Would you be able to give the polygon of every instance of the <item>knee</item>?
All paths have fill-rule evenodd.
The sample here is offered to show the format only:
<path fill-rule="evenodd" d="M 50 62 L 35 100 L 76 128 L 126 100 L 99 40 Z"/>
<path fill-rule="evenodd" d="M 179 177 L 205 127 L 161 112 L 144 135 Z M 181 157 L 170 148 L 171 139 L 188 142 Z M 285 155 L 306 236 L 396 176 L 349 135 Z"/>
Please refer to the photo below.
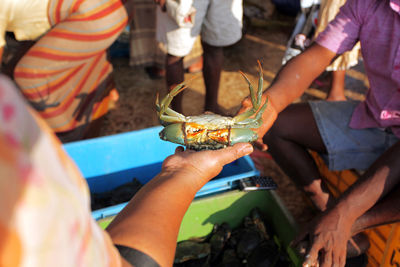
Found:
<path fill-rule="evenodd" d="M 290 132 L 292 128 L 291 126 L 290 128 L 290 120 L 285 116 L 281 116 L 283 115 L 279 114 L 277 119 L 270 129 L 268 131 L 263 137 L 263 141 L 269 148 L 281 146 L 279 145 L 291 139 L 290 136 L 291 136 Z"/>

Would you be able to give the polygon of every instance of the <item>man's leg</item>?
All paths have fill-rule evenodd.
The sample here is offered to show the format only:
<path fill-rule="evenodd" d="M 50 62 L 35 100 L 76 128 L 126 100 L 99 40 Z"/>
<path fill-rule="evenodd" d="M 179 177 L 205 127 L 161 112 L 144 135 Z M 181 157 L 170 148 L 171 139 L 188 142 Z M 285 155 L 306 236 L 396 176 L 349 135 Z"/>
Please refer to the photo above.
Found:
<path fill-rule="evenodd" d="M 202 41 L 203 53 L 203 61 L 204 59 L 203 68 L 203 74 L 206 90 L 205 111 L 210 111 L 219 114 L 218 97 L 218 91 L 222 66 L 224 57 L 223 52 L 223 47 L 218 47 L 209 45 Z"/>
<path fill-rule="evenodd" d="M 277 163 L 288 176 L 309 195 L 311 199 L 317 208 L 322 211 L 326 209 L 328 204 L 333 200 L 328 191 L 325 187 L 320 177 L 320 174 L 314 160 L 307 150 L 311 149 L 318 152 L 326 152 L 326 148 L 323 142 L 310 107 L 307 103 L 299 103 L 297 104 L 292 104 L 279 114 L 278 118 L 271 129 L 264 137 L 264 142 L 269 146 L 269 151 Z"/>
<path fill-rule="evenodd" d="M 327 98 L 328 101 L 346 101 L 346 98 L 344 94 L 345 86 L 345 80 L 346 70 L 338 70 L 336 71 L 332 71 L 332 76 L 331 80 L 330 89 Z"/>
<path fill-rule="evenodd" d="M 176 86 L 184 81 L 184 74 L 183 57 L 171 56 L 173 55 L 167 54 L 166 61 L 166 79 L 167 87 L 170 91 L 171 90 Z M 182 113 L 183 110 L 182 105 L 183 93 L 181 93 L 174 97 L 174 98 L 171 104 L 172 108 L 176 111 L 180 113 Z"/>

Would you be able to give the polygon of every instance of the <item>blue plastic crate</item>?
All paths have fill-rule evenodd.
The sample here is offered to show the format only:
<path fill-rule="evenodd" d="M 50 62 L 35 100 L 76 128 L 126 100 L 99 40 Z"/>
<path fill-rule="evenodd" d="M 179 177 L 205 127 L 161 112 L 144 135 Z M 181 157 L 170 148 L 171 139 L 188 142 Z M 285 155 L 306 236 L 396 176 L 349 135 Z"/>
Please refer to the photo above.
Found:
<path fill-rule="evenodd" d="M 160 140 L 158 133 L 159 133 L 163 127 L 159 126 L 136 131 L 69 143 L 63 146 L 66 151 L 79 167 L 83 175 L 87 181 L 91 192 L 95 193 L 99 193 L 111 190 L 121 185 L 129 182 L 134 178 L 145 184 L 156 175 L 160 172 L 163 160 L 168 156 L 173 154 L 177 145 L 172 143 Z M 259 171 L 255 167 L 250 157 L 246 156 L 225 166 L 220 174 L 215 178 L 206 184 L 196 195 L 196 197 L 207 195 L 232 189 L 235 184 L 234 182 L 242 178 L 259 175 Z M 96 220 L 117 214 L 127 203 L 117 205 L 94 211 L 92 214 Z"/>

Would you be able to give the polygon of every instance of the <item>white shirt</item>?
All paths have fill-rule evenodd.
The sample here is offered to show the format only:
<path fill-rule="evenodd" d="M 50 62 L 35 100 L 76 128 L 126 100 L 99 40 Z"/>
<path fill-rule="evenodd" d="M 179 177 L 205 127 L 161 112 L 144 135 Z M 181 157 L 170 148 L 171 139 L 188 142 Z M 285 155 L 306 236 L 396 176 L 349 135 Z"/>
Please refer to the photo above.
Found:
<path fill-rule="evenodd" d="M 6 32 L 13 32 L 17 40 L 21 41 L 26 40 L 35 40 L 50 29 L 50 25 L 48 20 L 47 11 L 49 0 L 0 0 L 0 48 L 5 45 L 5 41 L 4 37 Z"/>

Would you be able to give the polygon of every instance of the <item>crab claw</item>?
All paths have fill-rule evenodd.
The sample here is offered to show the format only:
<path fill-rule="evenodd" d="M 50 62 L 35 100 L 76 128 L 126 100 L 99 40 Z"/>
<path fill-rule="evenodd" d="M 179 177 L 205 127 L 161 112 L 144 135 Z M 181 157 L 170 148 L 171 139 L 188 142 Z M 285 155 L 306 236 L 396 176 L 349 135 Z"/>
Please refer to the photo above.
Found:
<path fill-rule="evenodd" d="M 240 122 L 245 120 L 260 112 L 260 107 L 262 102 L 263 84 L 263 72 L 262 67 L 260 61 L 256 61 L 258 62 L 259 70 L 259 75 L 258 88 L 256 93 L 250 81 L 247 77 L 243 72 L 240 72 L 242 76 L 243 76 L 249 87 L 250 94 L 250 98 L 252 103 L 252 108 L 238 115 L 233 118 L 235 122 Z"/>
<path fill-rule="evenodd" d="M 244 142 L 253 142 L 257 140 L 258 138 L 258 134 L 249 128 L 234 128 L 236 129 L 231 129 L 230 138 L 230 144 L 233 145 L 237 143 Z"/>
<path fill-rule="evenodd" d="M 180 123 L 176 123 L 174 124 L 170 124 L 163 128 L 159 135 L 162 140 L 168 141 L 179 144 L 184 145 L 185 145 L 184 135 L 182 129 L 182 124 Z"/>

